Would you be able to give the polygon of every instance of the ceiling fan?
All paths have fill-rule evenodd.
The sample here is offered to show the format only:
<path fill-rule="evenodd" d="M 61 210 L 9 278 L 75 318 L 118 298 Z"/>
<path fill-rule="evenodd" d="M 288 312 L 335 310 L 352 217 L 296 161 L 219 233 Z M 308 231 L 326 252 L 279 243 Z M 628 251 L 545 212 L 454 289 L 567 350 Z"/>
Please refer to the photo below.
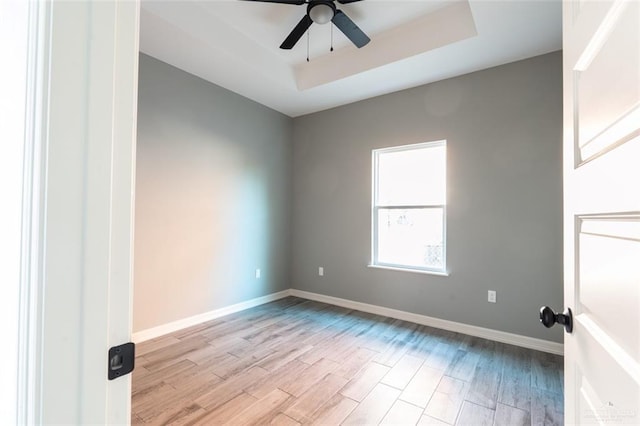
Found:
<path fill-rule="evenodd" d="M 263 2 L 296 5 L 300 5 L 307 4 L 307 11 L 305 15 L 301 20 L 294 28 L 281 45 L 280 49 L 292 49 L 313 23 L 320 24 L 325 24 L 331 22 L 350 40 L 359 48 L 364 46 L 371 40 L 347 15 L 336 7 L 335 0 L 248 0 Z M 361 0 L 336 0 L 341 4 L 346 4 L 355 2 Z"/>

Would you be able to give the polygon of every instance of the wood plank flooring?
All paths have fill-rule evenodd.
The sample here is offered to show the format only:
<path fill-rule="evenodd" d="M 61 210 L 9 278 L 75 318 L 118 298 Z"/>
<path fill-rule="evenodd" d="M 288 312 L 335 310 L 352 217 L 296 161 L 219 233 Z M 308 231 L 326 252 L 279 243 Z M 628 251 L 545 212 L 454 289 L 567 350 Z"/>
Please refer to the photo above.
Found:
<path fill-rule="evenodd" d="M 439 425 L 563 425 L 563 363 L 562 357 L 298 298 L 290 297 L 139 344 L 133 378 L 132 401 L 132 424 L 213 425 L 217 424 L 246 425 L 354 424 Z"/>

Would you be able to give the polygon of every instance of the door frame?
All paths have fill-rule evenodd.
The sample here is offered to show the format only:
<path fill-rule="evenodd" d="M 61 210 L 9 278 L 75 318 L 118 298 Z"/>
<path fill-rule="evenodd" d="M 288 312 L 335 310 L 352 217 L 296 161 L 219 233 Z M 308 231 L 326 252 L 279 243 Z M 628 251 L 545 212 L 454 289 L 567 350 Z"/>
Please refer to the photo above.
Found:
<path fill-rule="evenodd" d="M 120 424 L 130 422 L 130 376 L 107 381 L 107 348 L 130 341 L 131 332 L 133 229 L 139 26 L 140 0 L 101 2 L 29 2 L 29 43 L 24 147 L 20 295 L 19 311 L 18 380 L 17 424 L 79 424 Z"/>
<path fill-rule="evenodd" d="M 2 143 L 0 145 L 0 191 L 2 202 L 0 213 L 0 254 L 2 261 L 0 268 L 0 280 L 3 284 L 3 296 L 0 300 L 0 330 L 6 350 L 0 352 L 0 363 L 5 373 L 0 381 L 0 418 L 9 423 L 18 424 L 18 367 L 20 358 L 18 349 L 20 325 L 20 292 L 22 231 L 23 213 L 22 205 L 23 169 L 25 142 L 24 136 L 26 100 L 25 93 L 29 28 L 30 8 L 27 2 L 7 1 L 0 4 L 0 47 L 0 51 L 5 62 L 0 70 L 0 129 Z"/>

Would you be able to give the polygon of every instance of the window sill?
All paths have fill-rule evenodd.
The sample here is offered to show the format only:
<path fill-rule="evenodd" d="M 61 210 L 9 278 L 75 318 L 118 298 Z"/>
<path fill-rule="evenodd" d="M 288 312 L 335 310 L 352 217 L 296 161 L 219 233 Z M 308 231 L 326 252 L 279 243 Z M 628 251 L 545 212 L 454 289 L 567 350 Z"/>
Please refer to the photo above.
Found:
<path fill-rule="evenodd" d="M 424 270 L 407 268 L 388 266 L 368 264 L 367 267 L 377 269 L 382 269 L 396 271 L 423 274 L 441 276 L 449 276 L 449 272 L 444 272 Z"/>

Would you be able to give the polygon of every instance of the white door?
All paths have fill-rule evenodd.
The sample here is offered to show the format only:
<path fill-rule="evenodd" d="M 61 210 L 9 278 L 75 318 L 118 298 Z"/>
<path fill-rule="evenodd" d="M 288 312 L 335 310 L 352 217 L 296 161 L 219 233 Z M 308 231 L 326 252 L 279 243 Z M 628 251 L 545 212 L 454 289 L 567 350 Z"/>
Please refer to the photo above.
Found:
<path fill-rule="evenodd" d="M 565 334 L 565 419 L 568 424 L 640 424 L 640 0 L 596 1 L 565 1 L 563 10 L 564 84 L 564 186 L 565 303 L 574 311 L 574 329 L 572 334 Z"/>
<path fill-rule="evenodd" d="M 23 315 L 21 349 L 24 355 L 20 378 L 20 422 L 28 424 L 124 424 L 130 421 L 130 375 L 111 381 L 107 380 L 109 348 L 129 341 L 131 332 L 131 291 L 133 204 L 137 87 L 139 1 L 52 1 L 31 3 L 28 111 L 24 212 L 22 298 Z"/>

